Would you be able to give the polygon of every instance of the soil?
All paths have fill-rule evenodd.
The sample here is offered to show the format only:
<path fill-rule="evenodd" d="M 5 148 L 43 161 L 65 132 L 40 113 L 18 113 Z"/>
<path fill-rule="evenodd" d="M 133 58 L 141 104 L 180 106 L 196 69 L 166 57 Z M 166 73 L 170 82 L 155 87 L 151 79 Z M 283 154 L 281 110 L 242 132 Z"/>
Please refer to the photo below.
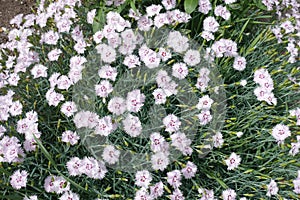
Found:
<path fill-rule="evenodd" d="M 10 20 L 15 16 L 22 13 L 25 15 L 31 13 L 32 8 L 33 8 L 36 3 L 36 0 L 0 0 L 0 44 L 8 40 L 3 32 L 3 28 L 1 27 L 10 28 L 11 26 L 9 23 Z"/>

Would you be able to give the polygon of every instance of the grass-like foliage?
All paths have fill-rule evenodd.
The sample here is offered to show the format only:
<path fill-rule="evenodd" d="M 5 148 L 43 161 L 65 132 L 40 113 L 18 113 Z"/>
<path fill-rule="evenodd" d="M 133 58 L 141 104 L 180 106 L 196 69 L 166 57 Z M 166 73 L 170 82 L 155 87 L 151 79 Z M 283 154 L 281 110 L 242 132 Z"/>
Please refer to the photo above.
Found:
<path fill-rule="evenodd" d="M 5 200 L 70 199 L 98 200 L 103 199 L 142 200 L 167 199 L 176 200 L 295 199 L 300 199 L 300 86 L 300 61 L 299 57 L 300 41 L 300 4 L 295 0 L 109 0 L 39 0 L 31 14 L 24 16 L 20 14 L 11 20 L 11 26 L 5 29 L 9 40 L 0 46 L 0 198 Z"/>

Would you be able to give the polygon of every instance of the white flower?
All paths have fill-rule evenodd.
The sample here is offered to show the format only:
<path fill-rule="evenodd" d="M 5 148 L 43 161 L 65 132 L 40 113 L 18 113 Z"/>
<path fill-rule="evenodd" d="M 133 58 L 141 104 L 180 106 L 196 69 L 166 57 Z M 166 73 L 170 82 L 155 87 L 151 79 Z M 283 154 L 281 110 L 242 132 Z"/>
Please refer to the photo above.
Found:
<path fill-rule="evenodd" d="M 148 6 L 146 9 L 147 14 L 150 18 L 151 17 L 155 15 L 158 15 L 160 11 L 162 8 L 162 6 L 160 5 L 150 5 L 152 6 Z"/>
<path fill-rule="evenodd" d="M 93 39 L 96 43 L 97 44 L 101 43 L 103 38 L 104 38 L 104 36 L 103 31 L 98 31 L 93 35 Z"/>
<path fill-rule="evenodd" d="M 224 200 L 236 200 L 236 192 L 235 191 L 231 189 L 228 189 L 222 192 L 222 196 Z"/>
<path fill-rule="evenodd" d="M 141 134 L 142 130 L 142 126 L 140 121 L 139 118 L 130 114 L 128 114 L 126 118 L 122 121 L 124 128 L 125 132 L 132 137 L 136 137 Z"/>
<path fill-rule="evenodd" d="M 193 163 L 189 161 L 188 161 L 185 168 L 184 167 L 181 171 L 183 175 L 186 179 L 190 179 L 195 176 L 195 175 L 197 171 L 197 166 Z"/>
<path fill-rule="evenodd" d="M 95 128 L 95 134 L 98 134 L 103 136 L 107 136 L 114 130 L 114 126 L 112 122 L 112 120 L 110 116 L 106 116 L 98 120 L 97 124 Z"/>
<path fill-rule="evenodd" d="M 167 173 L 167 181 L 172 187 L 177 188 L 181 185 L 181 172 L 178 170 L 174 170 L 172 171 Z"/>
<path fill-rule="evenodd" d="M 78 140 L 81 138 L 76 134 L 78 133 L 68 130 L 62 133 L 62 141 L 67 143 L 71 143 L 69 144 L 74 145 L 78 143 Z"/>
<path fill-rule="evenodd" d="M 212 32 L 216 32 L 218 30 L 219 26 L 219 24 L 214 17 L 210 16 L 209 16 L 205 18 L 203 22 L 203 28 L 205 31 Z"/>
<path fill-rule="evenodd" d="M 48 53 L 48 59 L 51 61 L 57 61 L 59 57 L 62 52 L 60 49 L 54 49 Z"/>
<path fill-rule="evenodd" d="M 149 193 L 146 188 L 142 187 L 141 189 L 137 190 L 135 195 L 134 200 L 152 200 L 152 198 L 149 194 Z"/>
<path fill-rule="evenodd" d="M 70 88 L 69 87 L 73 84 L 71 80 L 70 80 L 68 76 L 64 75 L 61 75 L 57 80 L 57 88 L 62 90 L 66 90 Z"/>
<path fill-rule="evenodd" d="M 163 123 L 166 127 L 165 131 L 169 132 L 170 133 L 178 131 L 181 124 L 181 123 L 178 117 L 173 114 L 171 114 L 167 115 L 163 120 Z"/>
<path fill-rule="evenodd" d="M 215 39 L 213 34 L 211 32 L 207 31 L 203 31 L 201 34 L 201 37 L 206 40 L 208 41 L 213 40 Z"/>
<path fill-rule="evenodd" d="M 158 28 L 162 27 L 163 26 L 169 22 L 168 19 L 167 14 L 165 13 L 161 13 L 163 14 L 157 14 L 159 15 L 155 16 L 154 21 L 154 25 Z"/>
<path fill-rule="evenodd" d="M 236 56 L 234 61 L 233 68 L 239 71 L 243 71 L 246 67 L 246 63 L 247 63 L 245 58 L 240 56 Z"/>
<path fill-rule="evenodd" d="M 111 83 L 110 82 L 106 80 L 102 80 L 99 84 L 95 85 L 95 89 L 96 93 L 97 96 L 105 98 L 106 96 L 107 98 L 109 94 L 113 91 L 113 87 Z"/>
<path fill-rule="evenodd" d="M 212 6 L 209 0 L 199 0 L 199 9 L 198 7 L 199 12 L 203 13 L 204 14 L 208 14 L 208 13 L 212 8 Z"/>
<path fill-rule="evenodd" d="M 72 176 L 74 176 L 81 175 L 81 171 L 79 170 L 81 165 L 81 161 L 82 163 L 81 159 L 78 158 L 78 157 L 74 157 L 72 158 L 68 161 L 66 165 L 68 170 L 68 173 Z"/>
<path fill-rule="evenodd" d="M 47 77 L 47 70 L 48 68 L 43 65 L 39 64 L 36 64 L 31 70 L 31 74 L 32 74 L 34 79 L 41 77 Z"/>
<path fill-rule="evenodd" d="M 198 103 L 197 106 L 197 107 L 200 111 L 201 109 L 205 110 L 209 110 L 214 101 L 207 95 L 204 95 L 204 96 L 200 98 Z"/>
<path fill-rule="evenodd" d="M 9 111 L 12 117 L 13 116 L 17 116 L 21 114 L 22 114 L 22 112 L 23 106 L 19 100 L 12 102 L 11 107 L 10 105 Z"/>
<path fill-rule="evenodd" d="M 244 87 L 246 86 L 247 82 L 248 81 L 244 79 L 240 81 L 240 85 Z"/>
<path fill-rule="evenodd" d="M 166 71 L 162 70 L 161 70 L 157 73 L 156 80 L 158 86 L 163 88 L 164 87 L 169 84 L 169 83 L 171 80 L 171 78 Z"/>
<path fill-rule="evenodd" d="M 153 24 L 153 20 L 151 19 L 147 16 L 143 16 L 139 18 L 138 21 L 138 29 L 142 31 L 149 31 L 151 27 Z"/>
<path fill-rule="evenodd" d="M 226 7 L 219 5 L 217 6 L 216 6 L 214 11 L 215 15 L 215 16 L 219 16 L 226 20 L 227 20 L 229 19 L 231 15 L 229 11 L 228 11 Z"/>
<path fill-rule="evenodd" d="M 128 66 L 129 69 L 134 68 L 138 66 L 140 66 L 141 63 L 140 63 L 139 59 L 140 58 L 135 55 L 129 55 L 127 56 L 126 56 L 123 62 L 124 65 Z"/>
<path fill-rule="evenodd" d="M 170 196 L 170 199 L 173 200 L 184 200 L 185 198 L 183 195 L 183 194 L 177 187 Z"/>
<path fill-rule="evenodd" d="M 225 162 L 228 167 L 227 169 L 230 170 L 232 170 L 238 167 L 241 161 L 241 160 L 240 156 L 233 152 L 228 159 L 225 160 Z"/>
<path fill-rule="evenodd" d="M 223 138 L 223 134 L 222 136 L 221 132 L 217 132 L 214 136 L 213 134 L 213 141 L 214 147 L 216 147 L 217 148 L 222 146 L 224 142 Z"/>
<path fill-rule="evenodd" d="M 205 125 L 209 123 L 212 119 L 212 115 L 211 115 L 209 110 L 202 110 L 200 114 L 197 115 L 198 119 L 199 117 L 200 125 Z"/>
<path fill-rule="evenodd" d="M 94 18 L 96 15 L 96 9 L 94 9 L 90 11 L 87 13 L 87 23 L 92 24 L 93 24 Z"/>
<path fill-rule="evenodd" d="M 155 132 L 150 135 L 151 146 L 151 150 L 155 153 L 160 152 L 165 152 L 168 145 L 166 142 L 164 137 L 158 133 L 156 132 Z"/>
<path fill-rule="evenodd" d="M 173 146 L 177 148 L 179 150 L 185 155 L 190 155 L 192 152 L 192 150 L 190 146 L 192 142 L 185 134 L 185 133 L 180 132 L 176 132 L 170 136 L 172 141 L 171 147 L 172 146 Z"/>
<path fill-rule="evenodd" d="M 27 181 L 28 172 L 27 172 L 24 170 L 21 171 L 19 170 L 15 171 L 10 177 L 10 183 L 13 188 L 18 190 L 19 189 L 23 188 L 21 187 L 26 187 Z"/>
<path fill-rule="evenodd" d="M 113 47 L 103 44 L 102 43 L 102 47 L 100 50 L 99 48 L 97 49 L 98 53 L 100 53 L 102 61 L 104 61 L 106 63 L 111 63 L 115 61 L 116 59 L 116 51 Z"/>
<path fill-rule="evenodd" d="M 67 116 L 68 117 L 72 116 L 76 111 L 77 113 L 77 107 L 75 103 L 71 101 L 66 101 L 66 102 L 62 104 L 61 108 L 61 112 Z"/>
<path fill-rule="evenodd" d="M 293 179 L 294 190 L 293 190 L 296 194 L 300 194 L 300 179 L 295 179 L 294 181 Z"/>
<path fill-rule="evenodd" d="M 238 138 L 243 137 L 241 136 L 245 133 L 241 132 L 237 132 L 236 134 Z"/>
<path fill-rule="evenodd" d="M 189 46 L 188 42 L 188 38 L 185 38 L 187 37 L 181 35 L 181 33 L 177 31 L 172 31 L 174 32 L 170 32 L 167 41 L 167 45 L 172 48 L 173 48 L 174 51 L 178 53 L 181 53 L 187 50 Z"/>
<path fill-rule="evenodd" d="M 71 191 L 67 191 L 58 199 L 61 200 L 71 200 L 69 199 L 74 200 L 79 200 L 80 198 L 78 194 L 74 193 Z"/>
<path fill-rule="evenodd" d="M 166 10 L 168 10 L 172 9 L 176 7 L 176 0 L 162 0 L 162 3 Z"/>
<path fill-rule="evenodd" d="M 98 74 L 100 78 L 108 79 L 112 79 L 110 80 L 115 81 L 116 78 L 118 73 L 116 68 L 112 67 L 108 65 L 105 65 L 103 66 L 99 69 Z"/>
<path fill-rule="evenodd" d="M 236 2 L 238 0 L 224 0 L 225 4 L 230 4 Z"/>
<path fill-rule="evenodd" d="M 163 60 L 161 61 L 166 61 L 172 57 L 172 56 L 169 50 L 168 50 L 164 48 L 159 48 L 158 56 Z"/>
<path fill-rule="evenodd" d="M 108 106 L 108 110 L 114 114 L 119 115 L 123 114 L 126 110 L 126 103 L 124 99 L 120 97 L 114 97 L 109 101 Z"/>
<path fill-rule="evenodd" d="M 127 94 L 126 104 L 127 106 L 127 110 L 131 112 L 138 112 L 144 104 L 145 100 L 145 95 L 138 89 L 132 91 Z"/>
<path fill-rule="evenodd" d="M 140 187 L 147 188 L 148 188 L 149 185 L 152 180 L 152 177 L 149 171 L 147 170 L 143 170 L 141 171 L 137 171 L 135 175 L 135 184 Z"/>
<path fill-rule="evenodd" d="M 288 126 L 281 124 L 277 124 L 272 130 L 272 135 L 276 140 L 279 143 L 283 143 L 286 138 L 292 135 L 291 134 L 291 133 Z"/>
<path fill-rule="evenodd" d="M 167 154 L 163 152 L 160 152 L 153 154 L 151 157 L 152 168 L 155 170 L 160 170 L 162 171 L 168 166 L 169 162 L 168 154 Z"/>
<path fill-rule="evenodd" d="M 270 182 L 267 186 L 267 192 L 266 196 L 271 197 L 272 195 L 276 195 L 278 193 L 279 187 L 278 189 L 277 184 L 272 178 Z"/>
<path fill-rule="evenodd" d="M 153 94 L 155 100 L 155 104 L 164 104 L 166 101 L 167 96 L 166 95 L 163 89 L 159 88 L 158 88 L 154 90 L 152 94 Z"/>
<path fill-rule="evenodd" d="M 185 78 L 188 74 L 188 69 L 185 63 L 175 63 L 172 67 L 172 75 L 177 78 L 181 80 Z"/>
<path fill-rule="evenodd" d="M 104 161 L 110 164 L 116 164 L 114 163 L 118 162 L 120 154 L 120 151 L 115 148 L 114 146 L 110 145 L 109 145 L 105 147 L 102 154 L 102 159 L 103 157 Z"/>
<path fill-rule="evenodd" d="M 152 186 L 150 186 L 150 194 L 154 199 L 158 199 L 157 198 L 162 196 L 164 191 L 164 186 L 162 182 L 161 181 Z"/>

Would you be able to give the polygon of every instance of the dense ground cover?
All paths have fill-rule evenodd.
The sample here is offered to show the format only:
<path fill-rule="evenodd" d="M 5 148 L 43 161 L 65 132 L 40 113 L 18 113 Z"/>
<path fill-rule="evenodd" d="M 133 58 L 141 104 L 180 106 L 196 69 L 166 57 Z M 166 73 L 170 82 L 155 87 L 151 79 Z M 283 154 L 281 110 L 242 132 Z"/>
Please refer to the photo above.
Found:
<path fill-rule="evenodd" d="M 218 199 L 300 199 L 300 163 L 299 159 L 300 129 L 299 85 L 300 81 L 299 54 L 300 5 L 294 0 L 277 1 L 273 0 L 226 0 L 144 1 L 132 0 L 90 1 L 68 0 L 46 1 L 40 0 L 33 14 L 16 16 L 10 22 L 14 27 L 7 31 L 8 42 L 1 44 L 0 77 L 0 143 L 1 199 L 8 199 L 199 199 L 203 200 Z"/>

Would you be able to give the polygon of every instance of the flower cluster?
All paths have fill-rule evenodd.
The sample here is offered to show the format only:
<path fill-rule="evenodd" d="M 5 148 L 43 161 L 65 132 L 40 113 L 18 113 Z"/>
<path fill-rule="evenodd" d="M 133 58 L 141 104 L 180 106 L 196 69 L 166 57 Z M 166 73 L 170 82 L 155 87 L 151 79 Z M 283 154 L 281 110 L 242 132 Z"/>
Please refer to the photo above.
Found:
<path fill-rule="evenodd" d="M 282 1 L 274 0 L 270 1 L 266 0 L 262 0 L 262 3 L 266 6 L 268 10 L 275 10 L 278 18 L 279 23 L 274 27 L 272 29 L 273 34 L 274 34 L 278 41 L 278 43 L 283 43 L 283 41 L 287 38 L 288 40 L 286 49 L 290 56 L 288 60 L 288 62 L 293 63 L 297 62 L 297 59 L 299 59 L 299 54 L 300 42 L 299 38 L 300 30 L 300 25 L 299 27 L 300 21 L 299 13 L 300 9 L 300 4 L 298 1 L 294 0 Z"/>
<path fill-rule="evenodd" d="M 68 161 L 66 165 L 67 165 L 68 171 L 71 176 L 79 176 L 83 174 L 84 174 L 91 178 L 96 179 L 103 179 L 107 171 L 106 167 L 103 161 L 99 161 L 92 157 L 85 157 L 82 159 L 77 158 L 79 157 L 73 157 Z"/>
<path fill-rule="evenodd" d="M 277 99 L 272 91 L 274 89 L 274 85 L 273 80 L 267 70 L 263 68 L 256 70 L 254 74 L 254 82 L 260 85 L 254 91 L 254 93 L 259 101 L 264 101 L 268 103 L 270 105 L 276 105 L 277 103 Z"/>

